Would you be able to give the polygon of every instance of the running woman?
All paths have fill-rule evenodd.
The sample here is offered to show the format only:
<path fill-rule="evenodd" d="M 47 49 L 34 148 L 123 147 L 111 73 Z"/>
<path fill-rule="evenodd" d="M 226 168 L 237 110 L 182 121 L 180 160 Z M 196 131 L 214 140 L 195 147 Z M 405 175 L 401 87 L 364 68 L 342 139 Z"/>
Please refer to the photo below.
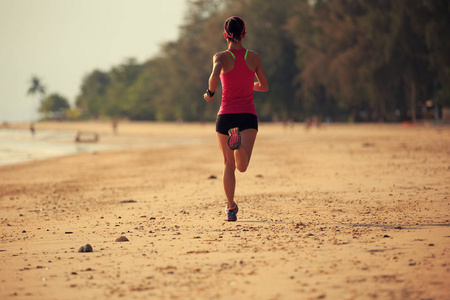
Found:
<path fill-rule="evenodd" d="M 268 91 L 269 87 L 266 75 L 263 69 L 260 57 L 256 52 L 245 49 L 242 44 L 246 33 L 245 23 L 240 17 L 234 16 L 227 19 L 224 24 L 224 37 L 227 42 L 228 50 L 216 53 L 213 58 L 213 68 L 204 97 L 207 102 L 213 101 L 216 88 L 220 79 L 222 86 L 222 100 L 216 121 L 216 129 L 219 145 L 224 158 L 223 184 L 227 201 L 227 221 L 237 221 L 238 207 L 234 200 L 236 183 L 235 170 L 237 169 L 241 172 L 245 172 L 249 164 L 258 129 L 258 120 L 253 98 L 253 91 L 259 91 L 264 92 Z"/>

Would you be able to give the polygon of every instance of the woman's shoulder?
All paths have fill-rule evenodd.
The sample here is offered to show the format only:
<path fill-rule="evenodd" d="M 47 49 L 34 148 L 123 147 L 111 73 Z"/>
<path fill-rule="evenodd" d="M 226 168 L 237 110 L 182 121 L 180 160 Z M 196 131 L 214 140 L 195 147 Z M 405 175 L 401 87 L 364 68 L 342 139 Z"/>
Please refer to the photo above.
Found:
<path fill-rule="evenodd" d="M 228 50 L 224 50 L 224 51 L 217 52 L 214 56 L 216 58 L 224 57 L 225 55 L 229 54 Z"/>
<path fill-rule="evenodd" d="M 257 52 L 253 50 L 247 49 L 248 50 L 248 54 L 247 56 L 259 57 L 259 56 L 258 52 Z"/>
<path fill-rule="evenodd" d="M 256 51 L 250 50 L 248 50 L 247 58 L 247 62 L 252 68 L 252 69 L 254 68 L 261 63 L 261 60 L 259 55 Z"/>
<path fill-rule="evenodd" d="M 215 54 L 213 59 L 215 63 L 217 63 L 222 64 L 226 71 L 230 66 L 234 65 L 234 57 L 226 50 L 224 51 L 222 51 Z"/>

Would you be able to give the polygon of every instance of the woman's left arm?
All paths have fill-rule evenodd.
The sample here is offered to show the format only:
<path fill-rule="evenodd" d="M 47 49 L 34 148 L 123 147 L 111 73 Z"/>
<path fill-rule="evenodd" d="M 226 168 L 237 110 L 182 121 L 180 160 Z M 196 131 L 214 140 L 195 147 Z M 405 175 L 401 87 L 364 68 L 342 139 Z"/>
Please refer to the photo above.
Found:
<path fill-rule="evenodd" d="M 258 81 L 254 83 L 254 89 L 255 91 L 266 92 L 269 90 L 269 86 L 268 81 L 266 75 L 262 66 L 262 63 L 260 58 L 259 55 L 255 55 L 256 64 L 256 68 L 255 73 L 258 80 Z"/>

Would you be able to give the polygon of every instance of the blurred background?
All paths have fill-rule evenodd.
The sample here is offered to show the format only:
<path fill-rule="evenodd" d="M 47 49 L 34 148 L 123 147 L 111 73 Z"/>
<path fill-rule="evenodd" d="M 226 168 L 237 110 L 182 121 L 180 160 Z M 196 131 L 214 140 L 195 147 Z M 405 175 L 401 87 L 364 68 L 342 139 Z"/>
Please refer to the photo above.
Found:
<path fill-rule="evenodd" d="M 375 1 L 353 0 L 224 0 L 112 1 L 0 0 L 0 122 L 33 121 L 39 119 L 66 120 L 113 120 L 214 121 L 220 102 L 220 90 L 213 104 L 207 104 L 202 98 L 212 67 L 212 55 L 227 48 L 222 32 L 225 19 L 233 15 L 241 16 L 246 23 L 247 35 L 243 45 L 260 53 L 270 86 L 269 93 L 255 93 L 255 103 L 261 121 L 303 121 L 313 117 L 328 122 L 414 122 L 420 120 L 450 120 L 450 2 L 446 0 L 383 0 Z"/>

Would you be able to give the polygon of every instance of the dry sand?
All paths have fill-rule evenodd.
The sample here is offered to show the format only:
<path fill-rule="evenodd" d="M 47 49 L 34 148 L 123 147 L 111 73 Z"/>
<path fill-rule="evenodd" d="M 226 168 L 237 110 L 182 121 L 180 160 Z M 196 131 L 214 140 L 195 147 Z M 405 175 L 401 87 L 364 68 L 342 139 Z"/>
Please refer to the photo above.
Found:
<path fill-rule="evenodd" d="M 450 299 L 450 127 L 386 125 L 327 125 L 307 132 L 302 125 L 287 128 L 280 125 L 261 124 L 249 171 L 237 175 L 236 200 L 240 207 L 237 222 L 225 222 L 225 199 L 221 183 L 222 159 L 218 148 L 213 124 L 163 124 L 135 123 L 119 124 L 119 135 L 112 135 L 109 123 L 37 123 L 36 128 L 89 129 L 100 133 L 102 142 L 141 146 L 146 141 L 195 141 L 186 144 L 166 143 L 117 151 L 88 153 L 11 166 L 0 167 L 0 299 L 227 299 Z M 93 253 L 81 253 L 77 250 L 88 243 L 93 246 Z M 119 236 L 127 236 L 129 242 L 114 242 Z"/>

